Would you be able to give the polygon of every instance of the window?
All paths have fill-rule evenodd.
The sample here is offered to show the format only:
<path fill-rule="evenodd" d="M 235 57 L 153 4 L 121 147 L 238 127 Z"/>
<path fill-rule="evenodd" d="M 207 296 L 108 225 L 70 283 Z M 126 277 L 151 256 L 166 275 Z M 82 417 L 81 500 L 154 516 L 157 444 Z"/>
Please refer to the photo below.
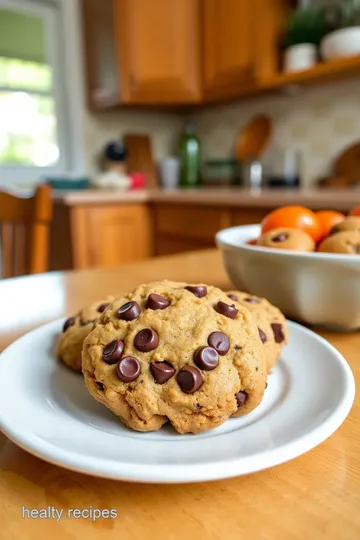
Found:
<path fill-rule="evenodd" d="M 71 171 L 74 167 L 74 135 L 76 131 L 69 123 L 75 121 L 71 113 L 71 106 L 67 101 L 74 94 L 68 86 L 69 72 L 66 66 L 66 43 L 62 36 L 62 29 L 64 25 L 64 11 L 67 4 L 61 0 L 0 0 L 0 177 L 4 176 L 4 171 L 20 173 L 26 171 L 38 177 L 55 172 Z M 74 38 L 67 29 L 66 38 L 73 42 Z M 76 62 L 76 50 L 71 53 L 75 56 L 71 61 Z M 75 24 L 72 29 L 73 33 L 78 32 Z"/>

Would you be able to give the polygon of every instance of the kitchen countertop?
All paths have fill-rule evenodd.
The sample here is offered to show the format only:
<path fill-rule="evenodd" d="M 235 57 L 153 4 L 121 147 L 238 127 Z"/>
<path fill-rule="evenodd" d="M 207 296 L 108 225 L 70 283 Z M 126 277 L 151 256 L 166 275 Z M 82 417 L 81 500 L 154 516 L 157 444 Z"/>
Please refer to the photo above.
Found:
<path fill-rule="evenodd" d="M 72 540 L 83 538 L 90 540 L 158 540 L 162 539 L 181 540 L 185 538 L 203 540 L 265 539 L 272 540 L 355 540 L 360 538 L 360 400 L 358 392 L 352 410 L 340 429 L 320 445 L 304 455 L 271 469 L 242 477 L 207 483 L 171 485 L 140 484 L 112 481 L 70 471 L 45 462 L 20 449 L 0 433 L 0 496 L 2 501 L 1 538 L 28 540 L 42 537 L 57 540 Z M 28 330 L 71 313 L 99 298 L 132 289 L 140 283 L 165 278 L 192 283 L 207 282 L 226 289 L 230 286 L 220 254 L 217 249 L 144 261 L 111 269 L 45 274 L 0 281 L 0 350 Z M 22 509 L 41 509 L 50 506 L 58 510 L 100 508 L 117 509 L 118 519 L 99 519 L 95 523 L 88 519 L 22 519 Z M 360 365 L 359 360 L 360 332 L 341 333 L 318 331 L 345 356 L 353 371 L 357 387 L 360 383 Z M 23 304 L 27 297 L 26 309 L 15 309 Z"/>
<path fill-rule="evenodd" d="M 294 204 L 309 207 L 315 209 L 332 209 L 342 211 L 347 211 L 354 206 L 360 203 L 360 190 L 342 189 L 316 189 L 300 190 L 270 189 L 254 190 L 233 187 L 235 188 L 208 188 L 164 190 L 160 189 L 138 190 L 130 191 L 89 189 L 80 191 L 54 192 L 54 201 L 69 206 L 104 204 L 123 204 L 158 202 L 166 203 L 197 204 L 212 206 L 220 206 L 266 208 L 273 208 L 285 205 Z"/>

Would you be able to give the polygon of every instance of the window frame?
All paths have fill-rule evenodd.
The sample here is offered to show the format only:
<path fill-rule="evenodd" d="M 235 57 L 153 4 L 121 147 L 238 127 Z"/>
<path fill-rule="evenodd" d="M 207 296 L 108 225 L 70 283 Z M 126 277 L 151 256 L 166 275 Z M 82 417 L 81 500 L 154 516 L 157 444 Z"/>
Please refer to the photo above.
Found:
<path fill-rule="evenodd" d="M 52 95 L 54 99 L 57 122 L 57 140 L 60 152 L 59 159 L 55 166 L 45 167 L 40 167 L 28 165 L 0 165 L 0 183 L 10 184 L 24 182 L 39 183 L 48 177 L 59 176 L 83 176 L 85 171 L 84 139 L 82 113 L 84 106 L 81 58 L 79 9 L 78 0 L 73 0 L 69 2 L 65 0 L 0 0 L 0 8 L 18 9 L 20 12 L 36 14 L 45 20 L 45 39 L 47 60 L 52 69 L 53 77 Z M 45 94 L 50 96 L 50 91 Z"/>

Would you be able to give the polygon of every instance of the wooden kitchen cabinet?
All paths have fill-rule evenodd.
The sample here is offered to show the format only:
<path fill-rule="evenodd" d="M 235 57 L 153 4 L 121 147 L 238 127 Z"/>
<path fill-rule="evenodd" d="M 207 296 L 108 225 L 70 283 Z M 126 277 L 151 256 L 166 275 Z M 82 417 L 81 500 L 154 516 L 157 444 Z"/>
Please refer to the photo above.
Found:
<path fill-rule="evenodd" d="M 149 207 L 143 204 L 127 204 L 75 206 L 66 206 L 58 202 L 54 209 L 54 217 L 51 229 L 51 261 L 50 265 L 52 270 L 81 269 L 100 267 L 115 267 L 125 263 L 144 259 L 153 255 L 152 234 L 152 225 Z"/>
<path fill-rule="evenodd" d="M 154 247 L 156 255 L 163 255 L 199 249 L 205 249 L 211 247 L 215 247 L 215 234 L 221 229 L 228 227 L 230 224 L 230 213 L 228 208 L 218 207 L 207 207 L 202 205 L 176 204 L 160 204 L 153 204 Z"/>
<path fill-rule="evenodd" d="M 241 87 L 245 85 L 254 84 L 255 53 L 254 24 L 255 15 L 254 11 L 253 0 L 203 0 L 203 46 L 204 70 L 203 77 L 205 98 L 218 98 L 229 97 L 241 93 Z"/>
<path fill-rule="evenodd" d="M 230 220 L 231 226 L 244 225 L 259 224 L 262 220 L 272 209 L 266 208 L 240 208 L 238 209 L 232 209 L 230 213 Z"/>
<path fill-rule="evenodd" d="M 113 0 L 82 0 L 81 7 L 82 13 L 83 40 L 86 63 L 86 84 L 87 102 L 89 110 L 99 110 L 119 105 L 121 101 L 119 80 L 119 69 L 115 37 L 116 31 L 114 20 Z"/>
<path fill-rule="evenodd" d="M 88 107 L 93 110 L 105 109 L 118 105 L 158 105 L 195 103 L 201 100 L 202 93 L 200 36 L 201 32 L 200 11 L 200 0 L 82 0 L 82 11 L 87 94 Z"/>
<path fill-rule="evenodd" d="M 118 30 L 117 34 L 118 56 L 120 63 L 122 90 L 122 99 L 124 103 L 156 104 L 198 102 L 201 96 L 200 47 L 200 0 L 177 0 L 176 2 L 167 0 L 115 0 L 115 18 Z"/>

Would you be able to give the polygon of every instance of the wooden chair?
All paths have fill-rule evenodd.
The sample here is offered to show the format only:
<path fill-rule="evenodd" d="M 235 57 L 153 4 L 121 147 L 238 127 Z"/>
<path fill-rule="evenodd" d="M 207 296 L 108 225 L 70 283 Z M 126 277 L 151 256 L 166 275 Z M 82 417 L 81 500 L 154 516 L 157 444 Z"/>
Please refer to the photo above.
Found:
<path fill-rule="evenodd" d="M 49 226 L 52 216 L 52 200 L 50 187 L 45 184 L 37 188 L 34 196 L 25 198 L 16 196 L 6 192 L 0 192 L 0 278 L 6 278 L 45 272 L 48 270 L 48 248 Z"/>

